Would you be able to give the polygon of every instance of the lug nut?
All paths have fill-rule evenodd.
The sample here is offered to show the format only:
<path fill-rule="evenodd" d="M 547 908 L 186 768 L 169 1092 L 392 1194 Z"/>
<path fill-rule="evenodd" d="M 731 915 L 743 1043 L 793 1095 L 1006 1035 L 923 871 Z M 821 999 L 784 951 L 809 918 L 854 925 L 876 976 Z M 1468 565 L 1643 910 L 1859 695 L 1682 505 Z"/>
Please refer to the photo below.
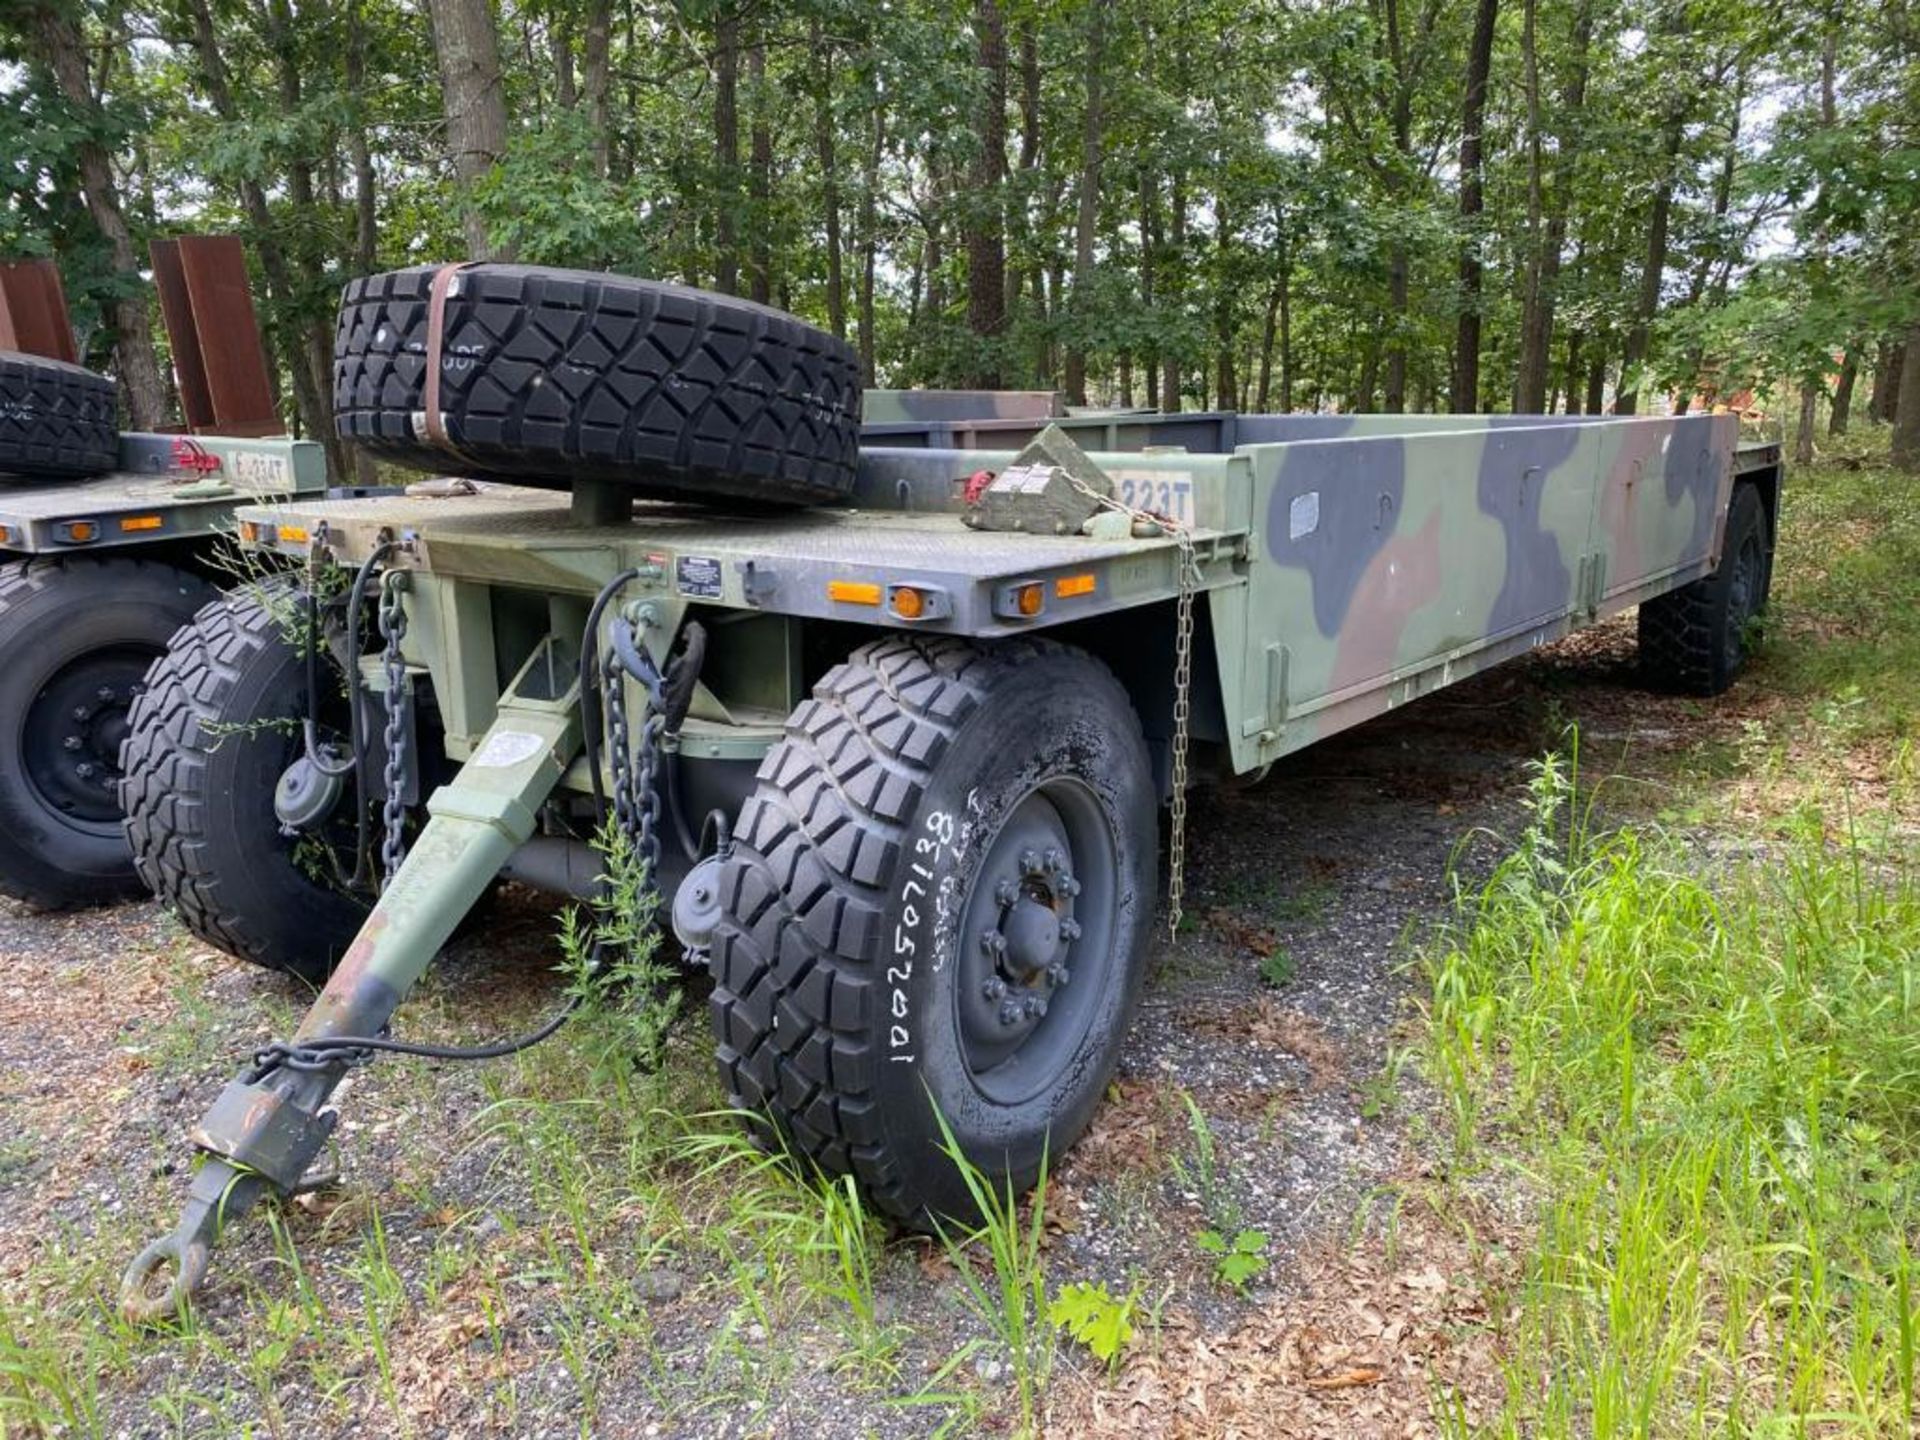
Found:
<path fill-rule="evenodd" d="M 1004 997 L 1007 987 L 1004 980 L 996 974 L 987 978 L 982 987 L 984 997 L 990 1001 L 997 1001 Z"/>
<path fill-rule="evenodd" d="M 1065 965 L 1057 963 L 1048 967 L 1046 974 L 1050 982 L 1056 987 L 1062 987 L 1068 982 L 1070 973 Z"/>
<path fill-rule="evenodd" d="M 1022 1017 L 1022 1008 L 1015 1002 L 1010 1000 L 1002 1005 L 999 1014 L 1000 1023 L 1004 1026 L 1010 1027 L 1018 1023 Z"/>
<path fill-rule="evenodd" d="M 1064 873 L 1059 877 L 1058 888 L 1063 895 L 1070 899 L 1078 896 L 1081 891 L 1081 884 L 1070 874 Z"/>
<path fill-rule="evenodd" d="M 982 932 L 980 940 L 982 948 L 988 955 L 997 957 L 1005 953 L 1006 945 L 1005 937 L 997 929 L 989 929 Z"/>
<path fill-rule="evenodd" d="M 1055 848 L 1048 848 L 1045 853 L 1043 863 L 1045 870 L 1049 873 L 1059 873 L 1063 868 L 1063 861 L 1060 851 Z"/>
<path fill-rule="evenodd" d="M 95 767 L 89 762 L 83 761 L 76 765 L 75 774 L 83 780 L 91 777 L 95 771 Z"/>
<path fill-rule="evenodd" d="M 111 686 L 100 686 L 96 692 L 96 698 L 103 702 L 110 702 L 116 698 L 115 692 Z"/>
<path fill-rule="evenodd" d="M 1047 1007 L 1043 996 L 1036 994 L 1029 994 L 1025 999 L 1023 1008 L 1026 1017 L 1030 1019 L 1038 1019 L 1045 1015 Z"/>
<path fill-rule="evenodd" d="M 1059 934 L 1062 939 L 1071 942 L 1081 937 L 1082 929 L 1078 922 L 1070 918 L 1064 918 L 1059 923 Z"/>
<path fill-rule="evenodd" d="M 1022 851 L 1019 860 L 1019 866 L 1023 874 L 1032 876 L 1041 873 L 1041 862 L 1038 853 L 1034 850 L 1029 848 Z"/>
<path fill-rule="evenodd" d="M 63 741 L 64 748 L 69 751 L 79 751 L 84 743 L 79 735 L 68 735 Z"/>
<path fill-rule="evenodd" d="M 994 893 L 996 902 L 1003 907 L 1011 907 L 1018 899 L 1018 887 L 1012 879 L 1004 878 L 997 883 Z"/>
<path fill-rule="evenodd" d="M 73 719 L 77 721 L 84 721 L 88 719 L 92 713 L 89 707 L 83 705 L 74 707 L 71 713 Z"/>

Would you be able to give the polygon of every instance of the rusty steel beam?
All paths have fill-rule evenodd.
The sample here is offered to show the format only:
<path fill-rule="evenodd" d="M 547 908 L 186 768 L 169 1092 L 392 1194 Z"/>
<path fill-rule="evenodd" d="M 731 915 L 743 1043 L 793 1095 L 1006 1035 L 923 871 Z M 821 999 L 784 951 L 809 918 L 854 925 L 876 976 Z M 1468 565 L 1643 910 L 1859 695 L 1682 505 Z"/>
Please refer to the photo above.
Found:
<path fill-rule="evenodd" d="M 274 384 L 267 363 L 251 296 L 243 246 L 234 236 L 182 236 L 152 242 L 150 250 L 163 313 L 171 340 L 184 417 L 189 432 L 252 437 L 284 434 Z"/>
<path fill-rule="evenodd" d="M 73 333 L 58 271 L 53 261 L 46 259 L 26 259 L 0 262 L 0 350 L 12 350 L 77 364 Z"/>

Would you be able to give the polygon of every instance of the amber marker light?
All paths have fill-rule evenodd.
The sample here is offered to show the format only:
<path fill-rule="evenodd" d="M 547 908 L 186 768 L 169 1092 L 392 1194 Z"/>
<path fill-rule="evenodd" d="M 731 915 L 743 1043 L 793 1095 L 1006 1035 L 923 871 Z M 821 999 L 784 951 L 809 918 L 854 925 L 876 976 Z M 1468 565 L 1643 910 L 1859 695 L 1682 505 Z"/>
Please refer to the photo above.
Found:
<path fill-rule="evenodd" d="M 1056 598 L 1065 599 L 1094 594 L 1098 582 L 1094 573 L 1084 573 L 1060 578 L 1055 581 L 1054 591 Z"/>
<path fill-rule="evenodd" d="M 154 531 L 161 529 L 164 523 L 163 517 L 158 514 L 122 517 L 119 522 L 119 530 L 129 533 Z"/>
<path fill-rule="evenodd" d="M 299 544 L 306 544 L 310 537 L 309 531 L 304 526 L 282 525 L 277 529 L 277 540 L 282 543 Z"/>
<path fill-rule="evenodd" d="M 827 586 L 827 595 L 830 600 L 841 603 L 877 606 L 881 604 L 882 592 L 880 584 L 845 580 L 830 580 Z"/>
<path fill-rule="evenodd" d="M 911 587 L 898 586 L 893 588 L 890 594 L 890 605 L 894 614 L 905 620 L 916 620 L 922 617 L 926 609 L 925 597 L 921 592 Z"/>
<path fill-rule="evenodd" d="M 97 522 L 90 520 L 69 520 L 56 524 L 55 529 L 56 537 L 64 543 L 77 544 L 91 543 L 100 537 L 100 528 Z"/>

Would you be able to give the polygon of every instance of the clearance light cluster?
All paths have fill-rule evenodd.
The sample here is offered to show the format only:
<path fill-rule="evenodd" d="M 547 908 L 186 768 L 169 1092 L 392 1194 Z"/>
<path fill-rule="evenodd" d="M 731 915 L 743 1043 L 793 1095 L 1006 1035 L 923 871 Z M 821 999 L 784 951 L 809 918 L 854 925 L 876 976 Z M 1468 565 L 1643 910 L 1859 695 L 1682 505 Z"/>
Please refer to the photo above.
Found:
<path fill-rule="evenodd" d="M 882 608 L 895 619 L 913 623 L 948 619 L 954 614 L 951 595 L 944 587 L 916 582 L 882 583 L 835 578 L 826 583 L 827 598 L 833 603 Z M 999 585 L 992 595 L 992 612 L 998 619 L 1033 620 L 1046 613 L 1050 589 L 1055 600 L 1073 600 L 1095 595 L 1099 591 L 1097 573 L 1087 571 L 1046 580 L 1036 578 Z"/>

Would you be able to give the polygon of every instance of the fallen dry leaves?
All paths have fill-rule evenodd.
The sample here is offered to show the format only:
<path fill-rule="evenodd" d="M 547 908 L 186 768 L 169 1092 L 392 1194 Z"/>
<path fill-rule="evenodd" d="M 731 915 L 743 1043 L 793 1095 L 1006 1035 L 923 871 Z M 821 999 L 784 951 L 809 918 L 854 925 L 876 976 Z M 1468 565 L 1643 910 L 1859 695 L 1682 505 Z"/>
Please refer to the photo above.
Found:
<path fill-rule="evenodd" d="M 1366 1440 L 1415 1440 L 1438 1433 L 1431 1415 L 1437 1394 L 1455 1397 L 1469 1419 L 1494 1407 L 1501 1390 L 1497 1341 L 1484 1296 L 1500 1280 L 1421 1204 L 1407 1203 L 1392 1246 L 1371 1235 L 1345 1250 L 1301 1262 L 1305 1293 L 1277 1297 L 1224 1333 L 1211 1333 L 1186 1310 L 1168 1313 L 1157 1336 L 1136 1342 L 1135 1352 L 1114 1376 L 1098 1371 L 1056 1378 L 1046 1433 L 1056 1437 L 1172 1437 L 1176 1440 L 1292 1440 L 1338 1436 Z"/>

